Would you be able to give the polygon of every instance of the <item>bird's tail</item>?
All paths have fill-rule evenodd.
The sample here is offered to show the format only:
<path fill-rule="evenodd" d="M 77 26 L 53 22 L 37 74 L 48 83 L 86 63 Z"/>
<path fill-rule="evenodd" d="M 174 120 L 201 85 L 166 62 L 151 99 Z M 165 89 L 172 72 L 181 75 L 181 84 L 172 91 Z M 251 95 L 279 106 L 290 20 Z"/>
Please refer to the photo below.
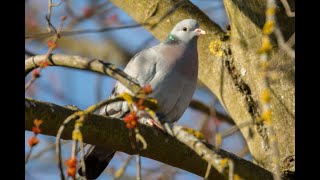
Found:
<path fill-rule="evenodd" d="M 88 143 L 89 148 L 84 158 L 85 160 L 85 175 L 88 180 L 92 180 L 98 178 L 100 175 L 108 165 L 111 160 L 113 157 L 116 151 L 115 151 L 111 149 L 110 150 L 103 148 L 98 147 L 100 146 L 96 146 L 90 145 Z M 82 170 L 81 166 L 78 170 L 78 172 L 80 176 L 84 176 L 84 174 L 82 174 Z"/>

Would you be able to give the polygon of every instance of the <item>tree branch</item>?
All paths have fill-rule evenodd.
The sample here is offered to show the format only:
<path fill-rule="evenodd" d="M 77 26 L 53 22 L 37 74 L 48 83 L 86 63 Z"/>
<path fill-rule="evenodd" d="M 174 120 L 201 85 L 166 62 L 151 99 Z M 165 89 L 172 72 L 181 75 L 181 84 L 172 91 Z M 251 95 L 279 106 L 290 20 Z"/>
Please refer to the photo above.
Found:
<path fill-rule="evenodd" d="M 48 58 L 49 62 L 50 62 L 49 66 L 59 66 L 72 68 L 84 70 L 87 70 L 99 73 L 108 75 L 120 82 L 129 89 L 130 89 L 133 94 L 137 93 L 141 89 L 137 81 L 129 76 L 121 70 L 117 68 L 113 65 L 104 61 L 96 59 L 91 59 L 83 57 L 77 56 L 57 54 L 53 55 L 52 53 Z M 45 55 L 38 55 L 28 58 L 25 62 L 25 76 L 34 69 L 39 67 L 40 65 L 39 63 L 44 59 Z"/>
<path fill-rule="evenodd" d="M 179 129 L 176 125 L 173 129 L 174 133 L 179 140 L 159 130 L 143 125 L 139 125 L 140 132 L 148 143 L 148 149 L 140 151 L 141 155 L 185 170 L 196 174 L 200 176 L 204 176 L 207 168 L 207 162 L 192 149 L 198 149 L 197 152 L 202 151 L 209 151 L 212 153 L 216 153 L 223 158 L 231 159 L 235 165 L 234 173 L 245 179 L 272 179 L 272 174 L 268 171 L 250 162 L 236 156 L 223 150 L 217 152 L 213 151 L 214 147 L 209 145 L 199 148 L 199 143 L 192 144 L 194 137 L 190 134 L 178 135 Z M 118 119 L 91 114 L 90 114 L 82 129 L 82 133 L 84 138 L 84 142 L 125 152 L 129 154 L 136 154 L 135 150 L 133 150 L 130 144 L 129 132 L 124 122 Z M 26 98 L 25 101 L 25 129 L 30 131 L 32 128 L 34 118 L 43 119 L 42 130 L 43 134 L 48 135 L 55 136 L 58 129 L 63 120 L 75 111 L 68 108 L 49 103 Z M 68 140 L 72 138 L 73 125 L 70 122 L 65 128 L 62 138 Z M 225 179 L 217 171 L 215 168 L 211 168 L 209 179 Z M 182 143 L 187 143 L 187 146 Z M 188 139 L 192 141 L 185 141 Z"/>

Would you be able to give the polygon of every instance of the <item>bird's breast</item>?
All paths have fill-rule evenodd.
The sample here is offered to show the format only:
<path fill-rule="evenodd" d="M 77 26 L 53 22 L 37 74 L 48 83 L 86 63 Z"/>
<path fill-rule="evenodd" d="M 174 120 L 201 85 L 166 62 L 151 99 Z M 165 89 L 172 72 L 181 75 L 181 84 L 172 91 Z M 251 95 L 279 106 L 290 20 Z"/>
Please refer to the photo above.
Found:
<path fill-rule="evenodd" d="M 198 72 L 198 55 L 196 47 L 187 48 L 186 46 L 180 45 L 175 45 L 173 46 L 169 46 L 162 49 L 163 59 L 158 65 L 165 71 L 169 73 L 178 74 L 184 77 L 189 78 L 193 78 L 191 79 L 197 78 Z"/>

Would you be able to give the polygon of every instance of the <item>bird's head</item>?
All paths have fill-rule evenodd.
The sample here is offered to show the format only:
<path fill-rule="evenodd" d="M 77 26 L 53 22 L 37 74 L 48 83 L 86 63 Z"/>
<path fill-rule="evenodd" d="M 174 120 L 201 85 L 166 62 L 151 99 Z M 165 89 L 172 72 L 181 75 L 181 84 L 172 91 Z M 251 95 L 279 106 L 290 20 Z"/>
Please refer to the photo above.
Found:
<path fill-rule="evenodd" d="M 170 41 L 170 40 L 184 43 L 186 44 L 192 41 L 192 40 L 196 40 L 198 36 L 206 34 L 207 33 L 203 30 L 199 28 L 199 25 L 197 21 L 193 19 L 187 19 L 180 21 L 173 29 L 170 33 L 166 41 Z"/>

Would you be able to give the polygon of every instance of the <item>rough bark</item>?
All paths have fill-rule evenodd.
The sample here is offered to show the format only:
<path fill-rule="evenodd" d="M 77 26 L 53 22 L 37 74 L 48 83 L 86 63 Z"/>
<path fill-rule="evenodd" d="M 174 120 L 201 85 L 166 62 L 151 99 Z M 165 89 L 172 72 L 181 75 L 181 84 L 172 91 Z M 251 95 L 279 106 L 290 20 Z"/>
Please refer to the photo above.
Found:
<path fill-rule="evenodd" d="M 260 108 L 258 101 L 262 90 L 261 87 L 262 77 L 259 71 L 259 56 L 257 52 L 261 45 L 261 29 L 265 22 L 266 1 L 262 0 L 250 0 L 246 1 L 238 0 L 224 0 L 225 7 L 230 20 L 231 32 L 230 31 L 231 49 L 233 54 L 235 67 L 241 71 L 245 70 L 246 74 L 243 79 L 251 89 L 252 96 L 257 106 L 258 112 Z M 295 137 L 295 115 L 294 84 L 295 68 L 293 60 L 286 56 L 280 58 L 272 59 L 278 51 L 277 43 L 272 43 L 275 47 L 271 55 L 271 69 L 277 71 L 278 77 L 271 84 L 272 95 L 271 98 L 273 122 L 273 126 L 275 130 L 279 144 L 281 166 L 283 171 L 294 171 Z M 259 127 L 261 131 L 260 136 L 256 136 L 252 139 L 246 137 L 251 153 L 254 154 L 256 162 L 271 170 L 270 148 L 261 143 L 266 133 L 264 127 Z M 287 41 L 294 32 L 295 19 L 286 16 L 284 9 L 278 0 L 277 22 Z M 237 123 L 246 120 L 239 113 Z M 288 1 L 294 10 L 294 1 Z M 243 129 L 243 134 L 248 134 L 247 129 Z M 273 37 L 273 42 L 276 42 L 275 37 Z M 288 161 L 289 158 L 294 161 Z"/>
<path fill-rule="evenodd" d="M 224 38 L 226 33 L 215 23 L 210 20 L 203 12 L 189 1 L 147 0 L 110 0 L 116 5 L 127 13 L 140 24 L 147 24 L 143 26 L 152 33 L 158 40 L 164 40 L 168 33 L 176 23 L 183 19 L 190 18 L 198 20 L 201 28 L 207 31 L 208 35 L 204 37 L 200 37 L 198 45 L 199 57 L 199 78 L 218 98 L 232 118 L 238 124 L 256 118 L 259 114 L 261 110 L 259 102 L 259 97 L 261 93 L 261 86 L 262 78 L 259 67 L 259 59 L 257 51 L 261 44 L 261 28 L 265 20 L 265 1 L 259 0 L 250 0 L 246 1 L 236 0 L 225 0 L 224 2 L 231 24 L 230 38 Z M 295 70 L 293 61 L 285 56 L 280 59 L 274 59 L 271 63 L 273 68 L 277 68 L 278 78 L 271 84 L 272 92 L 272 110 L 273 124 L 279 145 L 280 155 L 280 163 L 283 171 L 289 170 L 294 171 L 294 149 L 295 145 L 294 136 L 294 108 L 295 104 L 294 97 L 294 78 Z M 267 143 L 268 135 L 262 122 L 249 133 L 249 128 L 242 128 L 241 130 L 248 144 L 251 153 L 257 163 L 272 171 L 271 156 Z M 284 34 L 286 40 L 291 36 L 294 30 L 294 18 L 288 19 L 281 5 L 277 12 L 280 27 Z M 221 44 L 227 51 L 228 56 L 223 56 L 219 53 L 211 53 L 209 50 L 210 43 Z M 275 46 L 271 55 L 273 56 L 279 49 Z M 294 6 L 293 1 L 289 1 L 290 5 Z"/>
<path fill-rule="evenodd" d="M 207 166 L 207 162 L 204 160 L 190 148 L 175 138 L 156 129 L 143 125 L 139 125 L 140 132 L 148 144 L 147 149 L 140 152 L 141 155 L 185 170 L 196 174 L 200 176 L 204 176 Z M 112 148 L 116 150 L 125 152 L 129 154 L 135 154 L 136 152 L 130 145 L 129 131 L 126 127 L 124 122 L 118 119 L 105 117 L 92 114 L 88 116 L 82 129 L 81 129 L 85 143 L 93 144 L 108 148 Z M 33 121 L 35 118 L 44 120 L 44 122 L 41 126 L 42 134 L 55 136 L 61 124 L 65 118 L 75 112 L 74 110 L 50 103 L 48 103 L 26 98 L 25 101 L 25 130 L 31 130 L 33 126 Z M 250 162 L 240 158 L 233 154 L 220 149 L 217 153 L 223 158 L 232 159 L 235 165 L 235 173 L 245 179 L 272 179 L 272 173 Z M 72 121 L 66 127 L 62 135 L 62 139 L 70 140 L 74 124 Z M 216 169 L 212 168 L 208 179 L 224 179 L 222 175 L 218 173 Z M 214 147 L 207 145 L 214 152 Z"/>

